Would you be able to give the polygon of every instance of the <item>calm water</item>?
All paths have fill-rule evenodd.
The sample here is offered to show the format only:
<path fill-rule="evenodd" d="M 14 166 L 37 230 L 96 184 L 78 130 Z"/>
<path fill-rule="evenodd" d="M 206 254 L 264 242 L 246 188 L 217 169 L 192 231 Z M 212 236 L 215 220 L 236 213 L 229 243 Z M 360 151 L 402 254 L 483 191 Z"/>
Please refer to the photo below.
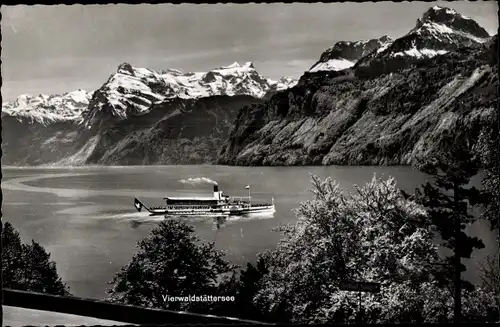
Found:
<path fill-rule="evenodd" d="M 212 185 L 193 185 L 181 184 L 178 180 L 193 177 L 207 177 L 217 181 L 225 194 L 236 196 L 247 196 L 245 185 L 252 184 L 252 201 L 269 201 L 274 195 L 277 212 L 272 216 L 245 218 L 230 218 L 220 230 L 215 229 L 212 219 L 187 219 L 201 239 L 213 241 L 219 249 L 226 251 L 227 259 L 236 264 L 244 264 L 248 261 L 254 261 L 258 252 L 275 247 L 282 235 L 269 229 L 284 223 L 296 221 L 293 211 L 301 201 L 310 199 L 310 173 L 325 178 L 329 176 L 338 181 L 344 188 L 351 189 L 353 184 L 363 184 L 369 181 L 374 173 L 383 177 L 394 176 L 400 188 L 410 191 L 425 181 L 426 176 L 407 167 L 237 167 L 215 166 L 142 166 L 138 167 L 90 167 L 66 169 L 28 168 L 4 168 L 2 181 L 3 201 L 3 219 L 12 223 L 26 243 L 34 238 L 51 253 L 51 258 L 56 261 L 59 274 L 69 285 L 74 296 L 102 298 L 116 272 L 131 259 L 136 250 L 134 245 L 149 233 L 163 218 L 159 217 L 149 217 L 147 213 L 138 213 L 133 206 L 133 197 L 138 197 L 149 205 L 162 205 L 162 198 L 167 194 L 206 195 L 212 192 Z M 475 252 L 471 265 L 488 253 L 492 253 L 498 248 L 486 223 L 480 223 L 472 226 L 473 233 L 481 237 L 486 245 L 486 249 Z M 475 270 L 470 270 L 465 277 L 475 280 Z"/>

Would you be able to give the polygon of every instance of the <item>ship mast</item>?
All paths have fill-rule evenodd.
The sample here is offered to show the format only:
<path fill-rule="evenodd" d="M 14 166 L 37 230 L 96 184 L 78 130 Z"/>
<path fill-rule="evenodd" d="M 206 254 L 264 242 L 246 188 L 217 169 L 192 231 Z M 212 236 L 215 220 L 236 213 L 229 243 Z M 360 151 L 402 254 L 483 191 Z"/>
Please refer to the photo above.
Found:
<path fill-rule="evenodd" d="M 249 206 L 250 209 L 251 207 L 251 189 L 250 185 L 248 185 L 244 188 L 248 189 Z"/>

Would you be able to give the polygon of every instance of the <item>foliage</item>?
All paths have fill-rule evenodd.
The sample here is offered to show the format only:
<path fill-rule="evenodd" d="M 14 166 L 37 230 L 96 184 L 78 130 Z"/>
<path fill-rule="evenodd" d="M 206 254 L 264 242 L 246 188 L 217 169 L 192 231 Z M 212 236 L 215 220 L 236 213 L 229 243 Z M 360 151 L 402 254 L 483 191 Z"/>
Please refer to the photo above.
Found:
<path fill-rule="evenodd" d="M 417 190 L 418 201 L 425 206 L 434 227 L 441 238 L 443 246 L 452 250 L 454 254 L 446 258 L 438 275 L 441 283 L 453 288 L 453 294 L 455 302 L 454 315 L 456 320 L 461 320 L 461 292 L 463 287 L 472 288 L 471 284 L 461 280 L 461 274 L 466 268 L 461 262 L 461 258 L 470 258 L 474 249 L 484 248 L 483 242 L 476 237 L 471 237 L 464 232 L 467 227 L 479 218 L 471 213 L 471 207 L 484 203 L 483 193 L 474 187 L 467 187 L 471 178 L 478 173 L 480 165 L 479 158 L 472 153 L 468 144 L 449 138 L 445 144 L 448 152 L 443 152 L 431 158 L 426 158 L 421 167 L 423 171 L 433 175 L 434 181 L 423 184 L 423 190 Z"/>
<path fill-rule="evenodd" d="M 262 279 L 268 272 L 267 266 L 265 262 L 262 258 L 259 258 L 256 264 L 247 263 L 246 269 L 240 271 L 239 279 L 238 279 L 235 305 L 234 309 L 235 315 L 241 318 L 262 321 L 267 321 L 273 318 L 268 316 L 260 310 L 260 308 L 252 301 L 259 290 Z"/>
<path fill-rule="evenodd" d="M 499 319 L 500 309 L 500 258 L 498 254 L 495 256 L 488 256 L 485 261 L 480 267 L 480 276 L 482 281 L 482 285 L 483 289 L 491 294 L 494 294 L 496 312 L 493 313 L 497 315 L 497 320 Z"/>
<path fill-rule="evenodd" d="M 242 270 L 240 275 L 239 284 L 238 300 L 243 306 L 248 308 L 248 316 L 260 316 L 261 314 L 257 307 L 254 306 L 253 301 L 254 296 L 256 295 L 260 287 L 260 283 L 262 279 L 269 271 L 266 262 L 261 258 L 259 258 L 255 266 L 249 263 L 247 265 L 246 270 Z"/>
<path fill-rule="evenodd" d="M 203 243 L 196 236 L 192 227 L 179 220 L 167 220 L 160 223 L 158 227 L 153 230 L 150 235 L 138 243 L 139 250 L 132 259 L 114 278 L 112 282 L 113 286 L 108 292 L 110 301 L 142 306 L 176 310 L 184 310 L 206 312 L 210 303 L 206 302 L 176 302 L 163 300 L 165 296 L 217 295 L 219 284 L 224 278 L 223 274 L 231 272 L 234 267 L 230 266 L 223 258 L 224 254 L 216 249 L 213 243 Z"/>
<path fill-rule="evenodd" d="M 481 218 L 489 221 L 491 230 L 497 232 L 497 241 L 500 242 L 500 232 L 499 234 L 500 222 L 499 218 L 500 206 L 500 134 L 498 122 L 498 111 L 494 111 L 494 123 L 484 129 L 480 137 L 476 151 L 480 156 L 482 162 L 485 168 L 482 183 L 484 191 L 485 201 L 482 206 L 484 210 Z M 486 262 L 481 266 L 481 275 L 483 287 L 495 296 L 496 306 L 497 310 L 492 314 L 496 314 L 498 322 L 500 311 L 500 259 L 497 254 L 495 257 L 491 256 L 487 258 Z"/>
<path fill-rule="evenodd" d="M 484 204 L 484 209 L 483 218 L 489 221 L 492 229 L 498 231 L 499 227 L 500 198 L 500 154 L 499 150 L 500 146 L 500 133 L 498 123 L 493 123 L 484 129 L 480 136 L 478 144 L 476 148 L 476 153 L 480 155 L 483 164 L 485 168 L 484 175 L 482 182 L 485 192 L 484 194 L 487 198 Z M 494 116 L 492 120 L 496 122 L 498 121 L 498 112 L 494 111 Z"/>
<path fill-rule="evenodd" d="M 276 250 L 265 252 L 262 257 L 268 265 L 269 273 L 263 277 L 260 289 L 254 299 L 254 304 L 260 304 L 262 310 L 284 321 L 307 323 L 348 322 L 356 319 L 358 308 L 358 295 L 339 290 L 339 282 L 343 280 L 353 280 L 379 282 L 383 285 L 380 294 L 363 294 L 364 322 L 417 322 L 447 320 L 446 306 L 441 300 L 449 297 L 445 289 L 440 288 L 432 272 L 439 259 L 426 211 L 406 194 L 398 189 L 393 178 L 386 180 L 374 179 L 363 187 L 356 187 L 356 193 L 345 192 L 330 179 L 323 181 L 313 176 L 313 191 L 314 199 L 304 202 L 297 211 L 298 221 L 295 225 L 287 225 L 280 228 L 284 235 Z M 430 291 L 440 296 L 429 296 Z"/>
<path fill-rule="evenodd" d="M 2 277 L 3 287 L 12 289 L 44 293 L 65 296 L 70 295 L 68 287 L 62 281 L 58 275 L 55 262 L 50 260 L 50 256 L 43 247 L 33 240 L 30 244 L 22 244 L 19 234 L 9 222 L 4 222 L 2 226 L 1 241 L 2 239 Z"/>
<path fill-rule="evenodd" d="M 247 263 L 246 268 L 241 270 L 239 274 L 233 273 L 230 278 L 225 279 L 219 286 L 218 293 L 221 295 L 232 296 L 236 297 L 234 302 L 221 302 L 211 307 L 209 312 L 216 315 L 238 317 L 244 319 L 248 319 L 258 321 L 268 321 L 270 317 L 266 316 L 263 312 L 260 311 L 258 306 L 253 303 L 253 298 L 257 293 L 263 276 L 268 272 L 264 261 L 261 257 L 256 264 Z"/>

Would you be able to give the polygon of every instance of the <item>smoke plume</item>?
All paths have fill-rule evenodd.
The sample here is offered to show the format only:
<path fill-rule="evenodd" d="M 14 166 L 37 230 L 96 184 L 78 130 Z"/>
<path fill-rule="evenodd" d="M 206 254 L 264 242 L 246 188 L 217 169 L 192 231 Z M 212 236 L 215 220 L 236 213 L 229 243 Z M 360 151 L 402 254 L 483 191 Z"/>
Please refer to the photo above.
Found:
<path fill-rule="evenodd" d="M 195 178 L 182 179 L 178 182 L 185 184 L 195 185 L 202 184 L 207 184 L 218 185 L 216 181 L 210 179 L 205 177 L 199 177 Z"/>

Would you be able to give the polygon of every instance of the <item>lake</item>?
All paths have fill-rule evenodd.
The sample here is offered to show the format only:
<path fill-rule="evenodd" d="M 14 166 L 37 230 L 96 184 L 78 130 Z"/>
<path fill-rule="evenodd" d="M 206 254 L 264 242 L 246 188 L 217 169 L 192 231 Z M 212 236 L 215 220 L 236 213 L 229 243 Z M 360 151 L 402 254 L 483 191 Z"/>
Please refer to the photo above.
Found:
<path fill-rule="evenodd" d="M 94 298 L 103 298 L 115 273 L 131 259 L 136 250 L 135 244 L 150 232 L 163 218 L 137 212 L 132 203 L 136 196 L 148 205 L 162 205 L 164 195 L 211 195 L 212 186 L 208 184 L 190 185 L 179 183 L 181 179 L 204 177 L 217 181 L 221 190 L 230 196 L 247 196 L 246 185 L 252 184 L 252 201 L 267 201 L 275 197 L 276 213 L 272 216 L 245 218 L 231 218 L 217 231 L 211 218 L 191 218 L 187 219 L 201 239 L 215 242 L 217 248 L 225 251 L 227 259 L 233 263 L 242 265 L 249 261 L 254 261 L 258 253 L 275 247 L 282 235 L 270 229 L 284 223 L 292 223 L 297 219 L 292 211 L 300 202 L 312 198 L 309 190 L 311 173 L 322 178 L 331 177 L 343 187 L 352 190 L 354 184 L 360 185 L 370 181 L 374 173 L 381 177 L 395 176 L 400 188 L 411 191 L 426 180 L 427 176 L 408 167 L 347 167 L 343 166 L 297 167 L 236 167 L 202 165 L 198 166 L 146 166 L 112 167 L 44 168 L 24 168 L 2 167 L 3 220 L 11 222 L 19 232 L 24 243 L 35 240 L 44 246 L 56 263 L 59 274 L 68 285 L 75 296 Z M 482 238 L 487 248 L 475 252 L 469 266 L 474 267 L 476 262 L 499 248 L 486 222 L 479 222 L 471 227 L 472 233 Z M 477 270 L 471 268 L 463 275 L 470 280 L 477 281 Z"/>

